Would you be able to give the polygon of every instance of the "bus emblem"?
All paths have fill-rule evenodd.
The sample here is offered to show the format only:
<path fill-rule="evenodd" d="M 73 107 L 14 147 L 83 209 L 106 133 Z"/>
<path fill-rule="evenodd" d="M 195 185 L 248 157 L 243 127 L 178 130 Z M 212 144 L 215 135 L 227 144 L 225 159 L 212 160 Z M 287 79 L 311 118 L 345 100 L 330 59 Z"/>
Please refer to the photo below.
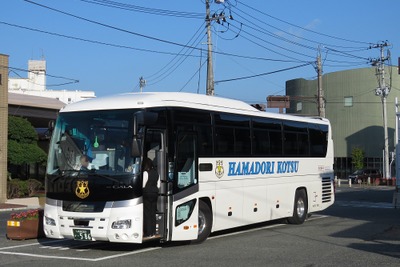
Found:
<path fill-rule="evenodd" d="M 216 163 L 215 173 L 218 178 L 222 178 L 224 174 L 224 172 L 223 161 L 221 160 L 217 160 Z"/>
<path fill-rule="evenodd" d="M 82 199 L 83 199 L 89 196 L 89 194 L 88 181 L 78 180 L 77 182 L 77 186 L 75 192 L 78 197 Z"/>

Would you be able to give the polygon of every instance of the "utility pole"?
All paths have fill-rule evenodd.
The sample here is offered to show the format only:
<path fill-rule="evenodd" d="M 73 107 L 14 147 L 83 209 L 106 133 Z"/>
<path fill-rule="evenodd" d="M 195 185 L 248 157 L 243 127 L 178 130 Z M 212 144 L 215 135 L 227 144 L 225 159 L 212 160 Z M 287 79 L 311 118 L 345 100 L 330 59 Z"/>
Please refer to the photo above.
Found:
<path fill-rule="evenodd" d="M 214 73 L 213 69 L 212 50 L 211 22 L 214 20 L 219 24 L 226 22 L 226 17 L 224 12 L 220 12 L 220 14 L 218 14 L 214 13 L 211 17 L 210 12 L 210 3 L 214 0 L 205 0 L 206 8 L 206 17 L 205 22 L 206 20 L 207 36 L 208 53 L 207 58 L 207 75 L 206 90 L 206 94 L 209 95 L 213 96 L 214 94 Z M 216 5 L 217 4 L 222 4 L 226 1 L 224 0 L 215 0 Z M 231 16 L 230 14 L 229 19 L 233 19 L 232 14 Z"/>
<path fill-rule="evenodd" d="M 7 183 L 8 179 L 7 174 L 7 161 L 8 139 L 8 112 L 9 114 L 8 105 L 8 79 L 9 63 L 9 59 L 8 55 L 0 54 L 0 65 L 3 67 L 0 67 L 0 203 L 5 203 L 7 199 Z"/>
<path fill-rule="evenodd" d="M 395 185 L 396 187 L 393 198 L 393 203 L 395 208 L 396 208 L 400 207 L 400 179 L 400 170 L 399 172 L 400 166 L 400 158 L 399 137 L 399 117 L 400 119 L 398 112 L 399 111 L 398 107 L 399 107 L 398 99 L 396 96 L 395 100 L 396 120 L 395 127 L 396 127 L 395 131 L 396 135 L 395 148 L 395 156 L 396 176 L 396 181 Z M 400 57 L 399 59 L 399 67 L 400 65 Z"/>
<path fill-rule="evenodd" d="M 384 54 L 384 48 L 390 45 L 386 42 L 381 42 L 383 43 L 372 46 L 372 48 L 380 48 L 380 58 L 372 61 L 372 66 L 376 66 L 377 70 L 378 82 L 378 87 L 375 91 L 376 95 L 381 97 L 382 104 L 383 110 L 383 117 L 384 139 L 384 173 L 386 179 L 390 179 L 389 166 L 389 152 L 388 137 L 387 114 L 387 97 L 390 91 L 390 88 L 386 86 L 385 77 L 385 61 L 389 59 L 389 56 L 385 57 Z"/>
<path fill-rule="evenodd" d="M 211 29 L 210 4 L 210 0 L 206 0 L 206 17 L 207 37 L 208 50 L 207 65 L 207 77 L 206 90 L 206 94 L 209 95 L 213 96 L 214 94 L 214 76 L 213 71 L 212 50 Z"/>
<path fill-rule="evenodd" d="M 319 48 L 317 59 L 317 66 L 316 66 L 318 78 L 317 77 L 318 83 L 318 91 L 317 95 L 318 111 L 318 115 L 321 117 L 325 117 L 325 107 L 324 94 L 322 86 L 322 76 L 323 70 L 322 72 L 321 53 Z"/>

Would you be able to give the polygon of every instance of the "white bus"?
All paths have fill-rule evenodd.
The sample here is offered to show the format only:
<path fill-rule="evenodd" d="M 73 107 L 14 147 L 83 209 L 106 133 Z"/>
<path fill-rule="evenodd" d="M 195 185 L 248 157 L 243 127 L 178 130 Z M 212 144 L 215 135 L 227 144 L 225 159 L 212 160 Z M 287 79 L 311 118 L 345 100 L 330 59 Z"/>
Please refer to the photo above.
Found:
<path fill-rule="evenodd" d="M 259 111 L 244 102 L 211 96 L 186 93 L 129 93 L 73 103 L 62 109 L 55 124 L 50 146 L 46 178 L 46 201 L 44 215 L 44 231 L 48 238 L 137 243 L 157 239 L 161 242 L 180 240 L 189 240 L 194 243 L 204 241 L 211 232 L 287 217 L 289 223 L 302 224 L 309 213 L 323 210 L 334 203 L 333 164 L 333 144 L 329 120 L 321 118 L 307 118 Z M 143 225 L 147 223 L 143 215 L 143 192 L 141 164 L 144 157 L 152 159 L 160 177 L 159 193 L 156 216 L 156 236 L 149 237 L 143 236 Z M 89 160 L 88 170 L 81 170 L 80 159 L 85 154 Z"/>

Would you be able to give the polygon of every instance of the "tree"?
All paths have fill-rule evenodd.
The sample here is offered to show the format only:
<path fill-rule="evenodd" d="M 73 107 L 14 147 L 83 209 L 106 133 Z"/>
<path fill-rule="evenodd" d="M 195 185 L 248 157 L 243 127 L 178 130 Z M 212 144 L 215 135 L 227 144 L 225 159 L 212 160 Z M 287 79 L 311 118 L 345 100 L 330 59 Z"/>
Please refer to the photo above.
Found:
<path fill-rule="evenodd" d="M 357 148 L 353 148 L 352 153 L 352 163 L 357 170 L 362 169 L 364 166 L 364 152 L 361 148 L 355 147 Z"/>
<path fill-rule="evenodd" d="M 34 128 L 27 119 L 21 118 L 22 117 L 9 116 L 8 125 L 8 164 L 10 165 L 19 166 L 33 164 L 37 163 L 43 165 L 46 163 L 47 157 L 46 153 L 37 145 L 38 136 Z"/>

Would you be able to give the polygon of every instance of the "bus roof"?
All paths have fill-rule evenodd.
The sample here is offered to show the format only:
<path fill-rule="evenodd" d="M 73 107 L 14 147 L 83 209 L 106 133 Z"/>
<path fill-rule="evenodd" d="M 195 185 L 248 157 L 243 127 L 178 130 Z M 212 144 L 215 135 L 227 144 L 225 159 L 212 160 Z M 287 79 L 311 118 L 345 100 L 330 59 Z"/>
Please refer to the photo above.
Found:
<path fill-rule="evenodd" d="M 145 93 L 128 93 L 103 97 L 77 102 L 66 106 L 62 111 L 63 112 L 73 111 L 115 109 L 127 109 L 153 107 L 187 107 L 201 109 L 216 109 L 220 108 L 232 110 L 255 111 L 256 109 L 249 105 L 241 101 L 218 97 L 199 94 L 175 92 L 147 92 Z"/>
<path fill-rule="evenodd" d="M 147 92 L 143 93 L 128 93 L 95 98 L 81 101 L 69 104 L 59 111 L 62 112 L 88 111 L 101 110 L 111 110 L 132 109 L 156 107 L 184 107 L 204 110 L 208 110 L 265 117 L 272 117 L 300 121 L 310 121 L 310 117 L 307 118 L 284 114 L 272 113 L 261 111 L 244 102 L 237 100 L 200 94 L 177 92 Z M 321 122 L 327 119 L 318 118 Z"/>

